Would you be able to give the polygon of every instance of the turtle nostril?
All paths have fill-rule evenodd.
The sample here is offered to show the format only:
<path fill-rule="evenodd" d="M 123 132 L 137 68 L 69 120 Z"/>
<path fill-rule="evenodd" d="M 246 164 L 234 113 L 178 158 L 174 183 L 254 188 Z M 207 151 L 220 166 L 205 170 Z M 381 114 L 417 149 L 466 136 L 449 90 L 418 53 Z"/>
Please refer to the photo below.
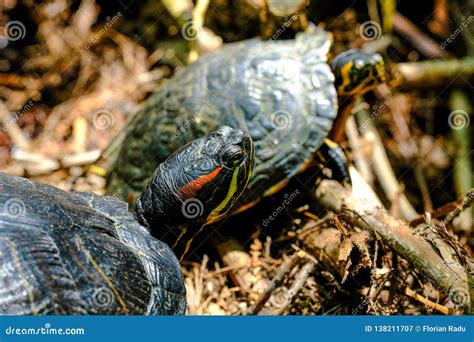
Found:
<path fill-rule="evenodd" d="M 247 133 L 242 131 L 242 135 L 241 139 L 242 143 L 245 143 L 250 141 L 251 139 L 250 135 Z"/>

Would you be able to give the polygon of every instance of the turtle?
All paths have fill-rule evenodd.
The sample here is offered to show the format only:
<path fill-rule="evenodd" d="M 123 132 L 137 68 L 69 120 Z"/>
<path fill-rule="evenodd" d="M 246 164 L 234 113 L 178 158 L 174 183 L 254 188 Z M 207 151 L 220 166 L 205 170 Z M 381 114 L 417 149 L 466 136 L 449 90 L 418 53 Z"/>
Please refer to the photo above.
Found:
<path fill-rule="evenodd" d="M 196 62 L 179 71 L 146 99 L 142 107 L 134 116 L 123 133 L 108 149 L 104 157 L 108 161 L 107 172 L 107 188 L 110 193 L 119 194 L 126 201 L 133 202 L 152 169 L 182 144 L 223 124 L 249 132 L 255 144 L 256 156 L 254 172 L 246 190 L 233 209 L 234 214 L 240 212 L 256 204 L 261 198 L 274 194 L 285 186 L 291 178 L 315 164 L 331 166 L 333 178 L 346 184 L 350 183 L 346 156 L 340 146 L 328 139 L 331 132 L 344 124 L 334 124 L 339 109 L 347 113 L 353 105 L 355 99 L 384 81 L 384 65 L 382 57 L 376 53 L 367 53 L 360 50 L 349 50 L 341 53 L 328 64 L 328 56 L 332 42 L 332 34 L 311 25 L 308 30 L 298 33 L 294 39 L 267 41 L 257 38 L 226 44 L 220 50 L 202 55 Z"/>
<path fill-rule="evenodd" d="M 245 188 L 253 168 L 254 150 L 251 138 L 241 130 L 221 127 L 179 149 L 165 161 L 158 166 L 137 202 L 133 213 L 128 210 L 128 204 L 113 197 L 84 192 L 68 193 L 52 186 L 0 172 L 0 314 L 28 315 L 35 314 L 96 314 L 165 315 L 184 314 L 186 306 L 185 287 L 178 259 L 168 245 L 155 236 L 172 236 L 176 240 L 185 233 L 194 234 L 205 225 L 227 215 L 229 209 Z"/>

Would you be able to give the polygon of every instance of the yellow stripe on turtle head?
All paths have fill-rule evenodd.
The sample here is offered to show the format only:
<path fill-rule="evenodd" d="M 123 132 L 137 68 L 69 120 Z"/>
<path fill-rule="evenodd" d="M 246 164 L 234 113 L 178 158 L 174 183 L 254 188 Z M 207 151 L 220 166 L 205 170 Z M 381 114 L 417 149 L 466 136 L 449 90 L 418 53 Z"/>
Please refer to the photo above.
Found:
<path fill-rule="evenodd" d="M 324 145 L 325 143 L 328 147 L 333 148 L 339 148 L 340 146 L 335 142 L 327 138 L 324 139 Z"/>
<path fill-rule="evenodd" d="M 340 87 L 339 85 L 338 93 L 342 94 L 345 93 L 345 88 L 351 84 L 350 71 L 353 67 L 353 63 L 354 62 L 350 61 L 345 64 L 345 65 L 341 67 L 340 71 L 341 75 L 340 74 L 342 81 Z"/>
<path fill-rule="evenodd" d="M 378 77 L 380 82 L 385 82 L 386 80 L 385 73 L 385 69 L 383 61 L 379 63 L 378 63 L 375 65 L 377 76 Z"/>
<path fill-rule="evenodd" d="M 225 214 L 225 212 L 221 212 L 228 204 L 233 198 L 237 190 L 238 186 L 237 182 L 238 180 L 238 174 L 240 169 L 239 168 L 235 168 L 233 172 L 233 174 L 228 193 L 224 199 L 209 215 L 207 219 L 207 224 L 211 223 L 216 221 Z"/>

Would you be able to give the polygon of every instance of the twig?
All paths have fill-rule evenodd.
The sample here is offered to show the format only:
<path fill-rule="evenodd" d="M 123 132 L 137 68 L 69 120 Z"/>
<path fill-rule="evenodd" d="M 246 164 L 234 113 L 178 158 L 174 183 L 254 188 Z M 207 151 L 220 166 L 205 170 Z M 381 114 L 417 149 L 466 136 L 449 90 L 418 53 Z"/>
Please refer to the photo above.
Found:
<path fill-rule="evenodd" d="M 393 300 L 395 292 L 398 287 L 399 284 L 398 255 L 397 253 L 393 253 L 392 256 L 392 272 L 390 278 L 389 299 L 391 301 Z"/>
<path fill-rule="evenodd" d="M 444 217 L 443 223 L 446 225 L 450 223 L 450 221 L 456 217 L 459 213 L 472 204 L 472 202 L 468 198 L 474 197 L 474 194 L 472 194 L 473 189 L 470 190 L 463 199 L 459 199 L 455 201 L 447 203 L 431 212 L 428 213 L 432 218 L 437 219 Z M 410 222 L 410 227 L 415 227 L 421 223 L 425 222 L 426 213 L 422 215 L 420 215 Z M 446 220 L 450 215 L 455 215 L 447 221 Z M 466 207 L 462 205 L 463 201 L 468 201 L 465 203 Z"/>
<path fill-rule="evenodd" d="M 272 241 L 271 236 L 267 236 L 266 238 L 264 252 L 264 258 L 269 259 L 271 258 L 271 249 Z"/>
<path fill-rule="evenodd" d="M 391 127 L 394 138 L 397 142 L 398 148 L 400 152 L 406 160 L 414 164 L 414 171 L 415 179 L 422 195 L 424 206 L 424 211 L 432 211 L 433 207 L 428 186 L 421 166 L 419 161 L 423 158 L 420 154 L 420 150 L 410 131 L 407 120 L 410 116 L 412 106 L 408 96 L 400 94 L 393 96 L 391 90 L 387 87 L 382 86 L 378 88 L 380 94 L 388 105 L 394 123 Z"/>
<path fill-rule="evenodd" d="M 6 132 L 10 137 L 14 144 L 18 146 L 21 149 L 25 151 L 29 151 L 31 146 L 29 141 L 23 134 L 16 122 L 16 119 L 12 118 L 8 109 L 4 103 L 0 99 L 0 121 L 3 126 L 3 132 Z"/>
<path fill-rule="evenodd" d="M 425 223 L 418 226 L 414 229 L 414 233 L 422 235 L 437 251 L 444 260 L 450 260 L 453 256 L 453 251 L 457 256 L 456 261 L 466 268 L 473 269 L 474 261 L 451 231 L 447 229 L 447 227 L 439 221 L 431 218 L 429 214 L 425 214 Z M 444 245 L 447 245 L 451 248 L 444 248 Z"/>
<path fill-rule="evenodd" d="M 414 299 L 423 304 L 436 310 L 445 315 L 449 315 L 454 313 L 452 309 L 451 310 L 445 306 L 441 305 L 430 300 L 418 294 L 414 291 L 407 287 L 405 290 L 405 294 L 409 297 Z"/>
<path fill-rule="evenodd" d="M 393 22 L 395 31 L 399 34 L 405 36 L 412 45 L 414 47 L 422 54 L 426 57 L 431 58 L 442 58 L 449 59 L 452 55 L 448 52 L 442 49 L 441 49 L 440 45 L 433 41 L 430 37 L 425 34 L 415 25 L 405 17 L 401 14 L 399 12 L 395 12 L 393 16 Z"/>
<path fill-rule="evenodd" d="M 424 175 L 423 170 L 419 162 L 417 161 L 416 160 L 414 167 L 414 171 L 415 179 L 417 183 L 421 193 L 423 201 L 424 207 L 424 211 L 433 211 L 433 204 L 430 195 L 430 193 L 426 179 Z"/>
<path fill-rule="evenodd" d="M 196 41 L 191 44 L 191 48 L 189 52 L 188 59 L 188 63 L 192 63 L 198 59 L 199 53 L 197 47 L 198 40 L 202 39 L 203 34 L 199 34 L 203 31 L 205 15 L 209 5 L 209 0 L 198 0 L 192 12 L 192 25 L 196 35 Z"/>
<path fill-rule="evenodd" d="M 306 282 L 309 276 L 314 270 L 316 265 L 314 262 L 310 261 L 311 262 L 307 262 L 295 276 L 294 281 L 291 286 L 287 291 L 285 295 L 285 299 L 282 304 L 277 306 L 261 312 L 262 315 L 281 315 L 288 307 L 291 303 L 293 299 L 296 295 L 299 292 Z"/>
<path fill-rule="evenodd" d="M 405 222 L 396 219 L 389 215 L 381 206 L 379 200 L 373 200 L 376 196 L 373 191 L 354 168 L 350 169 L 354 185 L 352 193 L 337 182 L 329 180 L 322 181 L 316 192 L 316 197 L 320 203 L 336 213 L 356 212 L 358 215 L 347 215 L 346 220 L 351 224 L 376 233 L 391 248 L 407 260 L 421 273 L 430 280 L 437 289 L 451 296 L 464 299 L 457 304 L 462 310 L 469 312 L 471 306 L 470 285 L 472 278 L 467 270 L 459 264 L 452 247 L 442 241 L 435 248 L 421 236 L 415 235 Z M 444 259 L 439 255 L 439 250 L 444 250 Z"/>
<path fill-rule="evenodd" d="M 205 254 L 203 257 L 202 263 L 199 269 L 198 275 L 199 273 L 199 275 L 196 280 L 198 282 L 197 284 L 199 287 L 197 291 L 198 295 L 198 303 L 200 302 L 205 288 L 205 284 L 204 275 L 206 271 L 207 267 L 207 264 L 209 260 L 208 256 Z M 205 301 L 198 306 L 198 312 L 202 314 L 202 311 L 207 305 L 206 301 Z"/>
<path fill-rule="evenodd" d="M 376 22 L 376 23 L 380 24 L 381 22 L 380 16 L 378 12 L 377 0 L 368 0 L 367 3 L 367 8 L 369 16 L 371 20 Z"/>
<path fill-rule="evenodd" d="M 461 203 L 456 206 L 453 210 L 446 215 L 446 218 L 441 222 L 445 225 L 447 225 L 462 212 L 471 206 L 474 200 L 474 189 L 471 189 L 464 197 L 461 202 Z"/>
<path fill-rule="evenodd" d="M 294 244 L 292 244 L 291 247 L 296 251 L 297 251 L 301 258 L 303 258 L 303 257 L 308 259 L 316 264 L 318 264 L 318 261 L 314 256 L 307 252 L 303 249 Z"/>
<path fill-rule="evenodd" d="M 209 5 L 209 0 L 198 0 L 192 12 L 193 25 L 194 25 L 196 30 L 198 30 L 198 31 L 202 29 L 204 25 L 204 21 L 205 15 Z"/>
<path fill-rule="evenodd" d="M 75 152 L 80 153 L 84 152 L 86 149 L 86 142 L 88 135 L 88 123 L 86 119 L 82 116 L 75 118 L 73 121 L 73 129 L 72 133 L 73 137 L 73 145 Z"/>
<path fill-rule="evenodd" d="M 88 165 L 98 160 L 101 155 L 101 151 L 99 150 L 94 150 L 86 152 L 80 153 L 64 156 L 61 160 L 61 166 L 66 167 Z"/>
<path fill-rule="evenodd" d="M 247 276 L 252 263 L 251 257 L 245 250 L 241 243 L 235 238 L 231 237 L 224 241 L 218 241 L 217 238 L 211 238 L 211 243 L 214 244 L 225 265 L 231 268 L 230 277 L 233 283 L 240 288 L 242 292 L 250 292 L 251 288 L 251 284 L 247 280 Z"/>
<path fill-rule="evenodd" d="M 455 143 L 454 164 L 453 169 L 454 187 L 458 197 L 469 191 L 473 186 L 472 154 L 471 141 L 471 128 L 469 124 L 469 116 L 472 111 L 468 98 L 462 90 L 454 90 L 451 94 L 449 100 L 449 105 L 452 118 L 447 119 L 452 128 L 452 137 Z M 458 218 L 458 227 L 466 231 L 470 231 L 472 226 L 472 210 L 468 209 Z M 458 119 L 462 120 L 459 125 Z"/>
<path fill-rule="evenodd" d="M 433 6 L 433 19 L 429 21 L 427 25 L 431 32 L 435 33 L 440 36 L 446 37 L 448 34 L 449 15 L 448 14 L 449 10 L 448 9 L 449 3 L 448 5 L 448 0 L 435 0 Z"/>
<path fill-rule="evenodd" d="M 407 220 L 411 220 L 417 217 L 417 213 L 408 200 L 398 182 L 385 151 L 380 137 L 376 129 L 374 128 L 370 118 L 368 118 L 365 111 L 361 111 L 357 113 L 363 117 L 364 125 L 365 127 L 362 134 L 366 140 L 372 143 L 372 167 L 385 193 L 390 201 L 399 208 L 402 217 Z"/>
<path fill-rule="evenodd" d="M 321 225 L 327 222 L 332 219 L 332 215 L 328 215 L 317 221 L 312 221 L 307 224 L 302 228 L 297 231 L 296 234 L 300 240 L 303 240 L 306 236 L 307 235 L 314 231 L 315 229 L 320 228 Z"/>
<path fill-rule="evenodd" d="M 208 273 L 206 276 L 206 278 L 214 278 L 216 275 L 223 274 L 234 271 L 239 270 L 245 268 L 249 268 L 249 266 L 243 265 L 232 265 L 234 266 L 229 266 L 221 267 L 212 272 Z"/>
<path fill-rule="evenodd" d="M 349 145 L 350 145 L 354 161 L 357 168 L 364 178 L 369 184 L 373 184 L 373 175 L 370 168 L 368 163 L 364 156 L 364 154 L 361 149 L 362 142 L 357 132 L 357 128 L 355 120 L 353 116 L 350 116 L 346 123 L 346 136 L 348 137 Z"/>
<path fill-rule="evenodd" d="M 12 158 L 17 161 L 21 163 L 25 170 L 30 176 L 35 175 L 48 174 L 60 167 L 60 165 L 55 159 L 51 159 L 44 156 L 40 154 L 27 152 L 21 149 L 14 149 L 11 153 Z"/>
<path fill-rule="evenodd" d="M 466 19 L 466 13 L 464 10 L 466 3 L 461 0 L 450 2 L 450 11 L 454 20 L 455 27 L 459 28 L 463 23 Z M 471 26 L 470 29 L 465 29 L 460 31 L 464 40 L 468 56 L 474 56 L 474 44 L 471 43 L 474 41 L 474 33 Z M 472 14 L 472 2 L 468 3 L 468 10 L 469 14 Z M 471 18 L 470 16 L 467 17 Z"/>
<path fill-rule="evenodd" d="M 258 314 L 265 304 L 270 297 L 272 293 L 281 283 L 286 275 L 297 265 L 301 258 L 301 253 L 296 252 L 281 265 L 277 270 L 275 276 L 271 280 L 268 285 L 267 289 L 260 295 L 253 306 L 249 308 L 249 314 L 253 315 Z"/>
<path fill-rule="evenodd" d="M 365 52 L 371 53 L 385 51 L 391 44 L 392 46 L 392 37 L 391 37 L 387 35 L 382 35 L 381 37 L 372 41 L 366 43 L 360 48 Z"/>
<path fill-rule="evenodd" d="M 446 61 L 438 60 L 432 60 L 417 62 L 410 62 L 394 64 L 389 68 L 393 78 L 390 82 L 391 87 L 429 88 L 444 86 L 454 83 L 459 83 L 463 85 L 467 82 L 474 80 L 474 57 L 467 57 L 462 59 L 455 59 Z"/>

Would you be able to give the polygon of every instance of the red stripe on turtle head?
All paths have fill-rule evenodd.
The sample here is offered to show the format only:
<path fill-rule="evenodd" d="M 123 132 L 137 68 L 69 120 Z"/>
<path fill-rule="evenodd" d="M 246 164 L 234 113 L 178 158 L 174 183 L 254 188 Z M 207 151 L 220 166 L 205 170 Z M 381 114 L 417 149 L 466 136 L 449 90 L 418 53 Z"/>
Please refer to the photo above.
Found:
<path fill-rule="evenodd" d="M 211 172 L 205 175 L 200 176 L 181 187 L 178 191 L 178 196 L 183 200 L 190 198 L 194 198 L 199 190 L 205 185 L 214 180 L 221 171 L 223 166 L 220 166 Z"/>

